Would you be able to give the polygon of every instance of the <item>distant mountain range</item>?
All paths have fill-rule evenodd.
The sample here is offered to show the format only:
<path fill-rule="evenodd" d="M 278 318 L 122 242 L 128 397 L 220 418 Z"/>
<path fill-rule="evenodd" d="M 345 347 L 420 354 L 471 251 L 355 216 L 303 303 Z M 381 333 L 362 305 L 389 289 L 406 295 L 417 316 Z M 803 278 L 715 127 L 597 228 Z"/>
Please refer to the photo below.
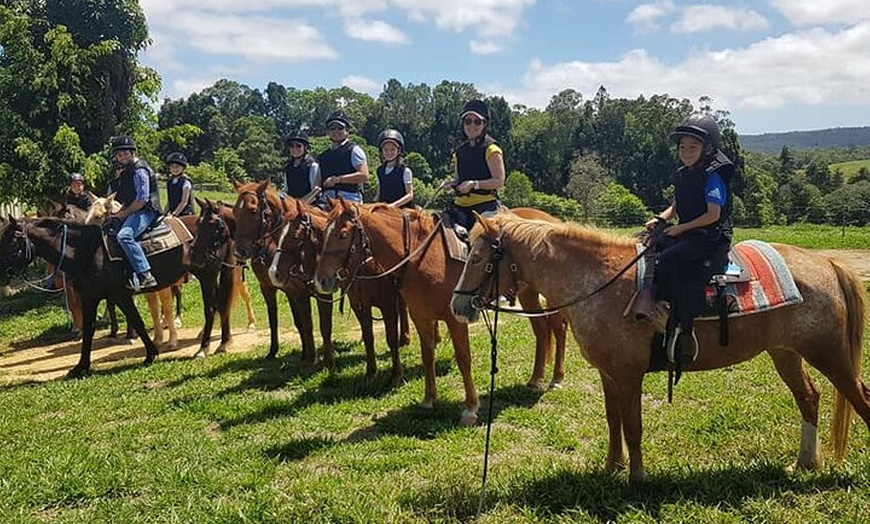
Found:
<path fill-rule="evenodd" d="M 767 133 L 756 135 L 740 135 L 739 140 L 743 148 L 748 150 L 766 153 L 779 153 L 784 145 L 792 149 L 809 149 L 818 148 L 825 149 L 870 146 L 870 126 L 867 127 L 834 128 L 810 131 L 798 131 L 779 133 Z"/>

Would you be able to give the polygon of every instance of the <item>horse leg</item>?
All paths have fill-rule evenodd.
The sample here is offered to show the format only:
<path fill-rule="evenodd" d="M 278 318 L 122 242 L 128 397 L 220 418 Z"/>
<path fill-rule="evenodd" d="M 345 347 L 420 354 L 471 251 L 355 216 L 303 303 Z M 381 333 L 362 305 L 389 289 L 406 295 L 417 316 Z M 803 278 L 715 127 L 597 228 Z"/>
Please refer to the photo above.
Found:
<path fill-rule="evenodd" d="M 310 300 L 308 295 L 301 296 L 287 294 L 294 322 L 300 337 L 302 346 L 302 362 L 307 365 L 313 365 L 316 360 L 316 353 L 313 334 L 313 323 L 311 313 Z"/>
<path fill-rule="evenodd" d="M 535 339 L 535 355 L 532 375 L 526 386 L 538 389 L 543 389 L 545 369 L 546 363 L 552 359 L 552 346 L 550 332 L 550 327 L 548 319 L 543 317 L 534 317 L 530 319 Z M 537 291 L 524 286 L 519 289 L 517 297 L 525 310 L 538 309 L 542 307 Z"/>
<path fill-rule="evenodd" d="M 327 296 L 320 300 L 315 296 L 319 313 L 318 318 L 322 341 L 322 351 L 324 367 L 330 370 L 334 369 L 335 365 L 335 352 L 332 337 L 333 317 L 332 319 L 333 306 L 331 302 L 331 297 Z M 310 300 L 306 299 L 306 301 L 310 307 Z"/>
<path fill-rule="evenodd" d="M 550 329 L 554 336 L 556 348 L 555 353 L 555 359 L 553 371 L 553 377 L 550 385 L 550 389 L 560 389 L 564 381 L 565 373 L 565 359 L 568 324 L 567 317 L 561 313 L 547 317 L 550 324 Z"/>
<path fill-rule="evenodd" d="M 152 320 L 154 337 L 153 335 L 153 341 L 159 348 L 163 343 L 163 325 L 160 316 L 160 311 L 159 300 L 157 292 L 148 292 L 144 294 Z"/>
<path fill-rule="evenodd" d="M 81 297 L 78 291 L 73 286 L 71 282 L 64 276 L 64 292 L 69 310 L 72 317 L 73 337 L 78 338 L 82 336 L 83 318 Z"/>
<path fill-rule="evenodd" d="M 646 475 L 643 463 L 641 447 L 642 431 L 641 404 L 641 395 L 643 371 L 636 372 L 626 369 L 606 372 L 600 371 L 604 388 L 606 409 L 608 420 L 610 438 L 605 468 L 610 471 L 624 467 L 624 445 L 628 447 L 629 467 L 629 481 L 634 482 L 644 481 Z"/>
<path fill-rule="evenodd" d="M 201 334 L 200 347 L 193 358 L 203 358 L 207 356 L 210 344 L 215 312 L 215 292 L 217 276 L 208 271 L 204 271 L 198 274 L 198 279 L 200 283 L 201 294 L 203 305 L 204 322 Z"/>
<path fill-rule="evenodd" d="M 231 313 L 233 305 L 236 283 L 233 274 L 229 275 L 222 269 L 218 287 L 216 291 L 216 300 L 214 304 L 220 317 L 221 327 L 221 342 L 215 353 L 225 353 L 232 343 L 231 320 Z M 232 271 L 236 271 L 234 267 Z"/>
<path fill-rule="evenodd" d="M 118 337 L 118 330 L 119 328 L 116 310 L 114 302 L 110 299 L 106 298 L 106 311 L 109 317 L 110 321 L 110 331 L 108 337 L 114 339 Z"/>
<path fill-rule="evenodd" d="M 162 310 L 162 316 L 166 319 L 171 319 L 173 312 L 173 301 L 174 287 L 160 289 L 157 292 Z M 178 347 L 178 340 L 177 323 L 174 321 L 168 321 L 169 338 L 168 349 L 173 350 Z"/>
<path fill-rule="evenodd" d="M 175 300 L 175 316 L 172 324 L 177 328 L 182 327 L 183 307 L 182 309 L 182 288 L 180 284 L 171 286 L 171 295 Z M 171 298 L 169 299 L 170 307 L 170 315 L 172 314 L 171 307 Z M 171 328 L 169 333 L 172 333 Z"/>
<path fill-rule="evenodd" d="M 67 376 L 71 378 L 80 378 L 90 373 L 91 355 L 93 339 L 95 328 L 97 308 L 99 300 L 89 297 L 81 297 L 82 315 L 82 341 L 80 359 L 76 366 L 69 371 Z"/>
<path fill-rule="evenodd" d="M 270 348 L 265 358 L 270 359 L 276 358 L 279 346 L 278 341 L 278 327 L 277 304 L 277 289 L 270 286 L 266 286 L 261 283 L 260 287 L 266 306 L 270 329 Z"/>
<path fill-rule="evenodd" d="M 410 325 L 407 306 L 403 297 L 398 293 L 396 294 L 397 300 L 398 315 L 399 321 L 399 346 L 407 346 L 411 344 Z"/>
<path fill-rule="evenodd" d="M 252 304 L 251 297 L 247 283 L 242 279 L 243 271 L 241 267 L 234 267 L 233 272 L 234 288 L 242 298 L 246 306 L 247 318 L 247 332 L 253 332 L 255 329 L 256 320 Z"/>
<path fill-rule="evenodd" d="M 354 296 L 351 300 L 351 307 L 360 325 L 366 356 L 366 370 L 365 377 L 367 381 L 374 378 L 377 371 L 376 356 L 374 344 L 373 323 L 371 309 L 371 305 L 361 303 L 362 299 Z"/>
<path fill-rule="evenodd" d="M 435 380 L 435 338 L 437 330 L 437 321 L 429 319 L 421 319 L 415 318 L 413 313 L 411 313 L 411 318 L 416 328 L 420 342 L 421 356 L 422 365 L 424 373 L 424 397 L 420 405 L 424 408 L 432 409 L 437 398 L 437 392 Z"/>
<path fill-rule="evenodd" d="M 158 354 L 158 349 L 148 334 L 147 330 L 131 295 L 121 295 L 118 300 L 117 304 L 125 315 L 127 319 L 128 325 L 132 325 L 134 331 L 138 334 L 146 349 L 146 357 L 144 361 L 144 365 L 150 365 L 154 361 Z"/>
<path fill-rule="evenodd" d="M 403 379 L 403 370 L 399 351 L 401 342 L 400 337 L 400 327 L 403 304 L 396 296 L 389 305 L 381 309 L 385 327 L 385 332 L 388 346 L 390 350 L 392 368 L 391 369 L 391 386 L 396 387 L 401 386 Z"/>
<path fill-rule="evenodd" d="M 479 407 L 479 401 L 474 384 L 471 369 L 471 355 L 467 325 L 460 322 L 451 316 L 447 321 L 448 329 L 450 333 L 454 350 L 454 357 L 461 374 L 465 391 L 465 406 L 461 414 L 460 425 L 465 426 L 472 426 L 476 424 L 478 419 L 477 414 Z"/>
<path fill-rule="evenodd" d="M 803 364 L 803 359 L 797 354 L 783 350 L 769 350 L 768 352 L 772 358 L 776 371 L 789 388 L 798 406 L 802 419 L 800 448 L 795 467 L 810 470 L 818 468 L 820 464 L 818 452 L 818 409 L 820 395 Z"/>

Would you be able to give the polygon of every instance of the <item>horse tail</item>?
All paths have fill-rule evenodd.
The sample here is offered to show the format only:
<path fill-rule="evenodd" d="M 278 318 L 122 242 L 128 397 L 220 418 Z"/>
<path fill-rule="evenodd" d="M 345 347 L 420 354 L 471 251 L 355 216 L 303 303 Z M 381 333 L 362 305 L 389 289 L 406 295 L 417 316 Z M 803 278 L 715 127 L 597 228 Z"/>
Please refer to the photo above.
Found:
<path fill-rule="evenodd" d="M 864 324 L 867 301 L 864 285 L 856 273 L 845 267 L 837 261 L 830 260 L 844 296 L 846 305 L 846 335 L 856 380 L 860 380 L 860 374 L 862 361 Z M 845 397 L 838 389 L 834 387 L 834 404 L 831 428 L 831 444 L 836 460 L 842 460 L 845 454 L 852 413 L 851 405 Z"/>

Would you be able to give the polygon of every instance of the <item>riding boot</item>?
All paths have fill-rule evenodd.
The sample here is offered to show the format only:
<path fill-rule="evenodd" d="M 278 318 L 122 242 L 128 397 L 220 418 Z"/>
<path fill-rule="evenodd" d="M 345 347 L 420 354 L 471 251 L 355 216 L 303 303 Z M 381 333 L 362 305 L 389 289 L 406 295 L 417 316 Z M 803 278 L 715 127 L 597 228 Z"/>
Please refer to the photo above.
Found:
<path fill-rule="evenodd" d="M 653 281 L 654 281 L 656 252 L 652 249 L 648 249 L 643 257 L 645 269 L 640 287 L 634 294 L 630 300 L 623 314 L 624 317 L 630 317 L 638 321 L 651 321 L 655 315 L 656 303 Z"/>

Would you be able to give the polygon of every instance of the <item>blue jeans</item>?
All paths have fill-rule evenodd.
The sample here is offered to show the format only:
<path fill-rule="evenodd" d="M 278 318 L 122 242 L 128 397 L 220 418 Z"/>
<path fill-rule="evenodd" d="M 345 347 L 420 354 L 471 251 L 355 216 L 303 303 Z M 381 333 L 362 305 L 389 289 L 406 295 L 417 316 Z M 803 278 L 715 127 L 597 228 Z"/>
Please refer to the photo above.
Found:
<path fill-rule="evenodd" d="M 136 237 L 146 230 L 157 217 L 158 213 L 150 208 L 141 210 L 128 216 L 124 221 L 117 233 L 117 240 L 120 247 L 124 252 L 134 272 L 141 274 L 150 271 L 150 265 Z"/>
<path fill-rule="evenodd" d="M 363 201 L 362 194 L 358 192 L 350 192 L 330 188 L 332 189 L 324 189 L 322 194 L 321 199 L 325 204 L 326 200 L 326 197 L 337 199 L 340 195 L 346 200 L 351 202 L 362 203 Z"/>

